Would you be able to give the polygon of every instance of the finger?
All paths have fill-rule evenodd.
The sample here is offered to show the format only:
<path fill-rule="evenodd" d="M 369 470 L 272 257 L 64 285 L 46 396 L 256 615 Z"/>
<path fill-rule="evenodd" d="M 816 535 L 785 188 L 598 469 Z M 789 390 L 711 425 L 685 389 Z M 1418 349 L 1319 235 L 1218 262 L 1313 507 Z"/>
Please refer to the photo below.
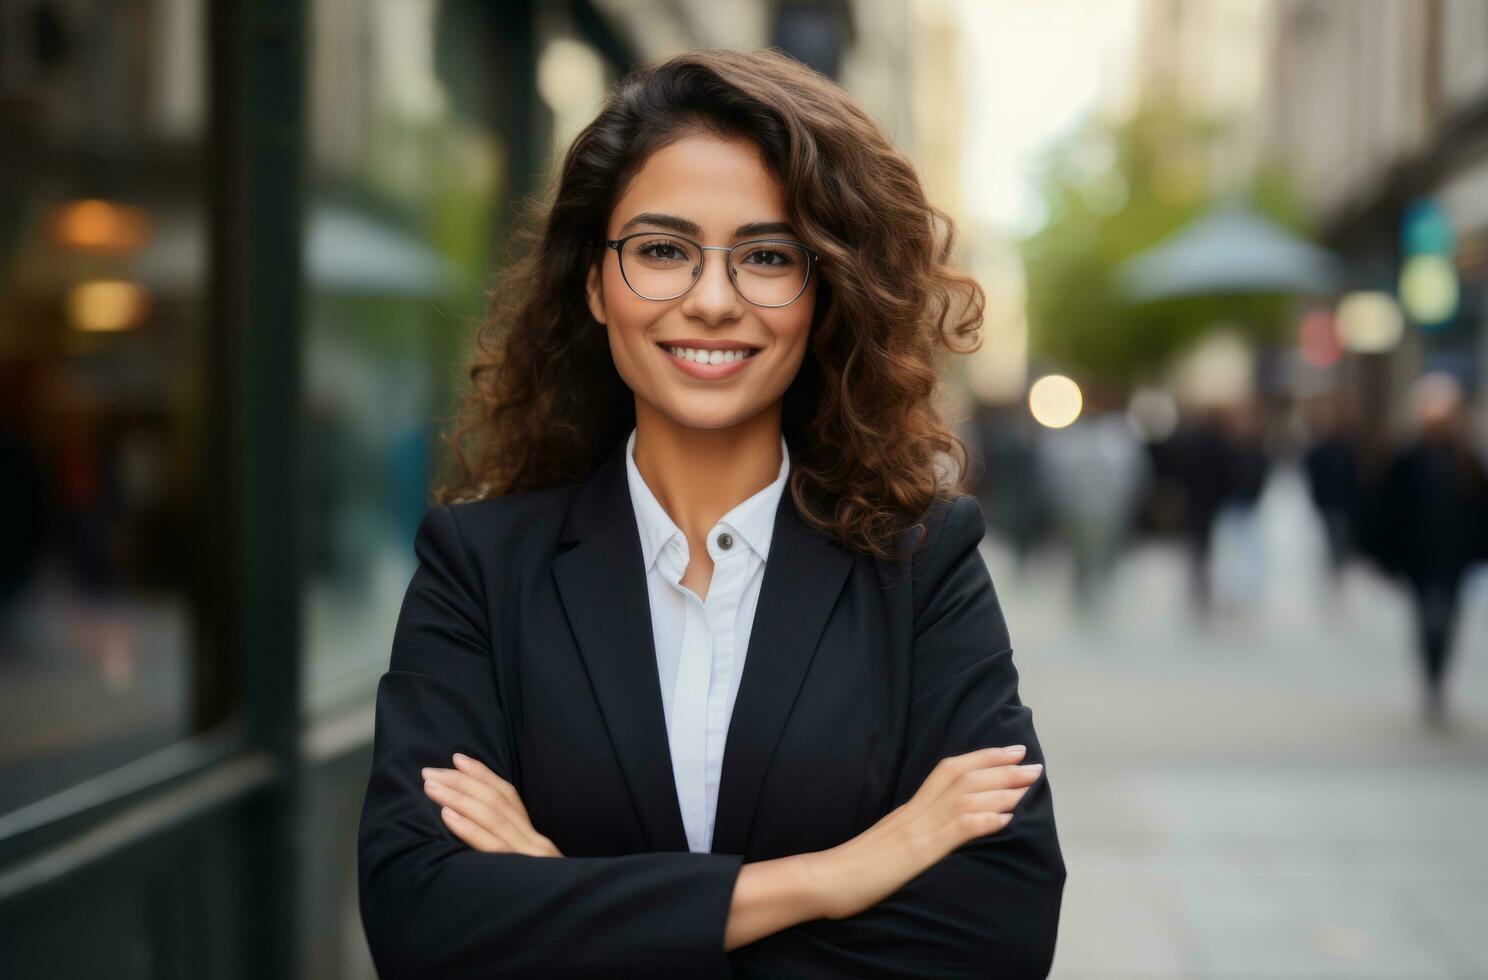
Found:
<path fill-rule="evenodd" d="M 952 803 L 964 793 L 983 790 L 1009 788 L 1027 785 L 1035 781 L 1042 770 L 1040 763 L 1030 767 L 1016 764 L 1003 764 L 963 770 L 933 799 L 936 806 Z"/>
<path fill-rule="evenodd" d="M 1042 773 L 1042 764 L 1028 764 L 991 767 L 969 771 L 958 778 L 954 785 L 954 789 L 964 792 L 1032 786 Z"/>
<path fill-rule="evenodd" d="M 425 792 L 438 803 L 453 808 L 462 816 L 490 832 L 498 834 L 516 850 L 524 853 L 537 848 L 537 844 L 530 840 L 520 824 L 498 809 L 477 798 L 469 796 L 443 783 L 430 780 L 425 783 Z"/>
<path fill-rule="evenodd" d="M 448 828 L 461 840 L 477 850 L 484 852 L 510 852 L 514 850 L 503 838 L 482 827 L 452 808 L 446 806 L 441 808 L 441 817 Z"/>
<path fill-rule="evenodd" d="M 933 860 L 938 860 L 975 838 L 998 832 L 1007 826 L 1013 818 L 1012 813 L 989 810 L 960 813 L 943 820 L 929 832 L 927 845 L 933 856 Z"/>
<path fill-rule="evenodd" d="M 1019 788 L 990 790 L 965 794 L 958 803 L 960 812 L 1011 812 L 1027 793 L 1028 786 Z"/>
<path fill-rule="evenodd" d="M 541 851 L 544 847 L 541 836 L 537 833 L 521 804 L 513 806 L 508 797 L 489 784 L 465 773 L 449 770 L 436 770 L 431 772 L 431 779 L 441 785 L 449 786 L 459 792 L 488 806 L 492 811 L 505 819 L 511 830 L 520 836 L 523 841 L 535 850 Z"/>
<path fill-rule="evenodd" d="M 1013 818 L 1013 814 L 1006 812 L 982 811 L 961 814 L 946 824 L 942 835 L 947 839 L 946 854 L 972 839 L 998 832 L 1005 828 Z"/>
<path fill-rule="evenodd" d="M 505 834 L 506 828 L 496 812 L 485 802 L 462 792 L 443 782 L 437 782 L 431 779 L 425 782 L 424 788 L 427 795 L 438 804 L 454 809 L 461 816 L 492 832 Z"/>
<path fill-rule="evenodd" d="M 507 781 L 478 761 L 457 753 L 454 758 L 459 770 L 436 770 L 451 776 L 462 775 L 478 784 L 482 788 L 481 797 L 498 800 L 507 808 L 514 811 L 516 818 L 530 826 L 531 822 L 529 814 L 514 787 Z M 466 789 L 464 791 L 474 794 L 474 790 Z"/>
<path fill-rule="evenodd" d="M 495 787 L 472 776 L 456 770 L 436 769 L 428 769 L 426 779 L 439 783 L 480 801 L 490 806 L 505 809 L 511 808 L 507 799 Z"/>
<path fill-rule="evenodd" d="M 527 819 L 527 812 L 517 792 L 510 782 L 501 777 L 479 760 L 456 752 L 452 758 L 459 770 L 494 788 L 514 806 L 523 817 Z"/>
<path fill-rule="evenodd" d="M 990 746 L 940 760 L 923 783 L 921 789 L 929 799 L 937 799 L 952 782 L 963 773 L 975 769 L 1014 763 L 1021 759 L 1026 752 L 1026 745 Z"/>

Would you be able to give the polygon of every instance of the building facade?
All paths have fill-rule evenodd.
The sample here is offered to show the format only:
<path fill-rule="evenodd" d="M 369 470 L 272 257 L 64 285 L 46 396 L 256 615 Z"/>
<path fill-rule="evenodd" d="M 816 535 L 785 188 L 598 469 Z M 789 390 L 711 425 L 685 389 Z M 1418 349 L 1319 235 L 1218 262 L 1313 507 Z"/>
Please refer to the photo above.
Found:
<path fill-rule="evenodd" d="M 1400 294 L 1402 270 L 1415 245 L 1408 223 L 1424 206 L 1445 217 L 1445 239 L 1437 246 L 1451 263 L 1456 300 L 1445 320 L 1408 326 L 1398 347 L 1380 357 L 1376 378 L 1362 385 L 1372 400 L 1389 408 L 1384 427 L 1396 432 L 1406 424 L 1405 388 L 1424 370 L 1444 370 L 1456 375 L 1481 409 L 1488 409 L 1488 333 L 1484 320 L 1488 298 L 1488 32 L 1488 8 L 1474 0 L 1371 0 L 1363 3 L 1287 0 L 1279 5 L 1271 61 L 1275 83 L 1268 143 L 1298 177 L 1325 241 L 1350 261 L 1350 288 Z"/>

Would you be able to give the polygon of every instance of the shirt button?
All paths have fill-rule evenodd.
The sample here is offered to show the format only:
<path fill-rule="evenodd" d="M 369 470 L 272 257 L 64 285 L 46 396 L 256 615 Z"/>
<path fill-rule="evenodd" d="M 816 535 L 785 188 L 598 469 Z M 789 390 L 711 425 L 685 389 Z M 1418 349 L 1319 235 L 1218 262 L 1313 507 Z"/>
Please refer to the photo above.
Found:
<path fill-rule="evenodd" d="M 733 539 L 729 533 L 725 532 L 720 534 L 716 540 L 719 547 L 726 550 L 732 547 Z"/>

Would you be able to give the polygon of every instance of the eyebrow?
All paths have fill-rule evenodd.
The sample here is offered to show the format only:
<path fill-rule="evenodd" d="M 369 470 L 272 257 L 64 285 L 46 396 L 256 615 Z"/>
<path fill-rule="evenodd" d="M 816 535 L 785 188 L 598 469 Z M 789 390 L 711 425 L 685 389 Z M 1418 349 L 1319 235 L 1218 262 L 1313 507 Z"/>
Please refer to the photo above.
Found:
<path fill-rule="evenodd" d="M 661 213 L 646 212 L 634 216 L 620 228 L 617 237 L 624 235 L 627 230 L 642 224 L 654 225 L 696 238 L 701 238 L 702 230 L 698 224 L 685 218 Z M 793 235 L 794 231 L 790 223 L 775 221 L 763 221 L 743 224 L 734 230 L 734 237 L 739 238 L 750 236 L 784 233 Z"/>

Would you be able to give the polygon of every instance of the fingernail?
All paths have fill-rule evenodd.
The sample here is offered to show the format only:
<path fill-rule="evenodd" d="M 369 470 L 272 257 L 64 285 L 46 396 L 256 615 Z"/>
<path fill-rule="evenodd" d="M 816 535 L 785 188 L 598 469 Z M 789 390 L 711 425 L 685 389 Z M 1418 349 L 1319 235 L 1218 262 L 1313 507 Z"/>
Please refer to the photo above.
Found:
<path fill-rule="evenodd" d="M 1006 751 L 1011 754 L 1016 754 L 1026 750 L 1026 746 L 1021 744 L 1017 745 L 1005 746 Z"/>
<path fill-rule="evenodd" d="M 453 758 L 457 763 L 463 761 L 468 761 L 468 757 L 467 757 L 460 753 L 454 753 Z"/>
<path fill-rule="evenodd" d="M 429 768 L 425 768 L 421 770 L 421 777 L 428 780 L 431 776 L 432 770 Z"/>
<path fill-rule="evenodd" d="M 1041 771 L 1044 765 L 1040 764 L 1029 764 L 1027 765 L 1023 765 L 1019 767 L 1022 771 L 1032 773 L 1037 773 Z"/>

